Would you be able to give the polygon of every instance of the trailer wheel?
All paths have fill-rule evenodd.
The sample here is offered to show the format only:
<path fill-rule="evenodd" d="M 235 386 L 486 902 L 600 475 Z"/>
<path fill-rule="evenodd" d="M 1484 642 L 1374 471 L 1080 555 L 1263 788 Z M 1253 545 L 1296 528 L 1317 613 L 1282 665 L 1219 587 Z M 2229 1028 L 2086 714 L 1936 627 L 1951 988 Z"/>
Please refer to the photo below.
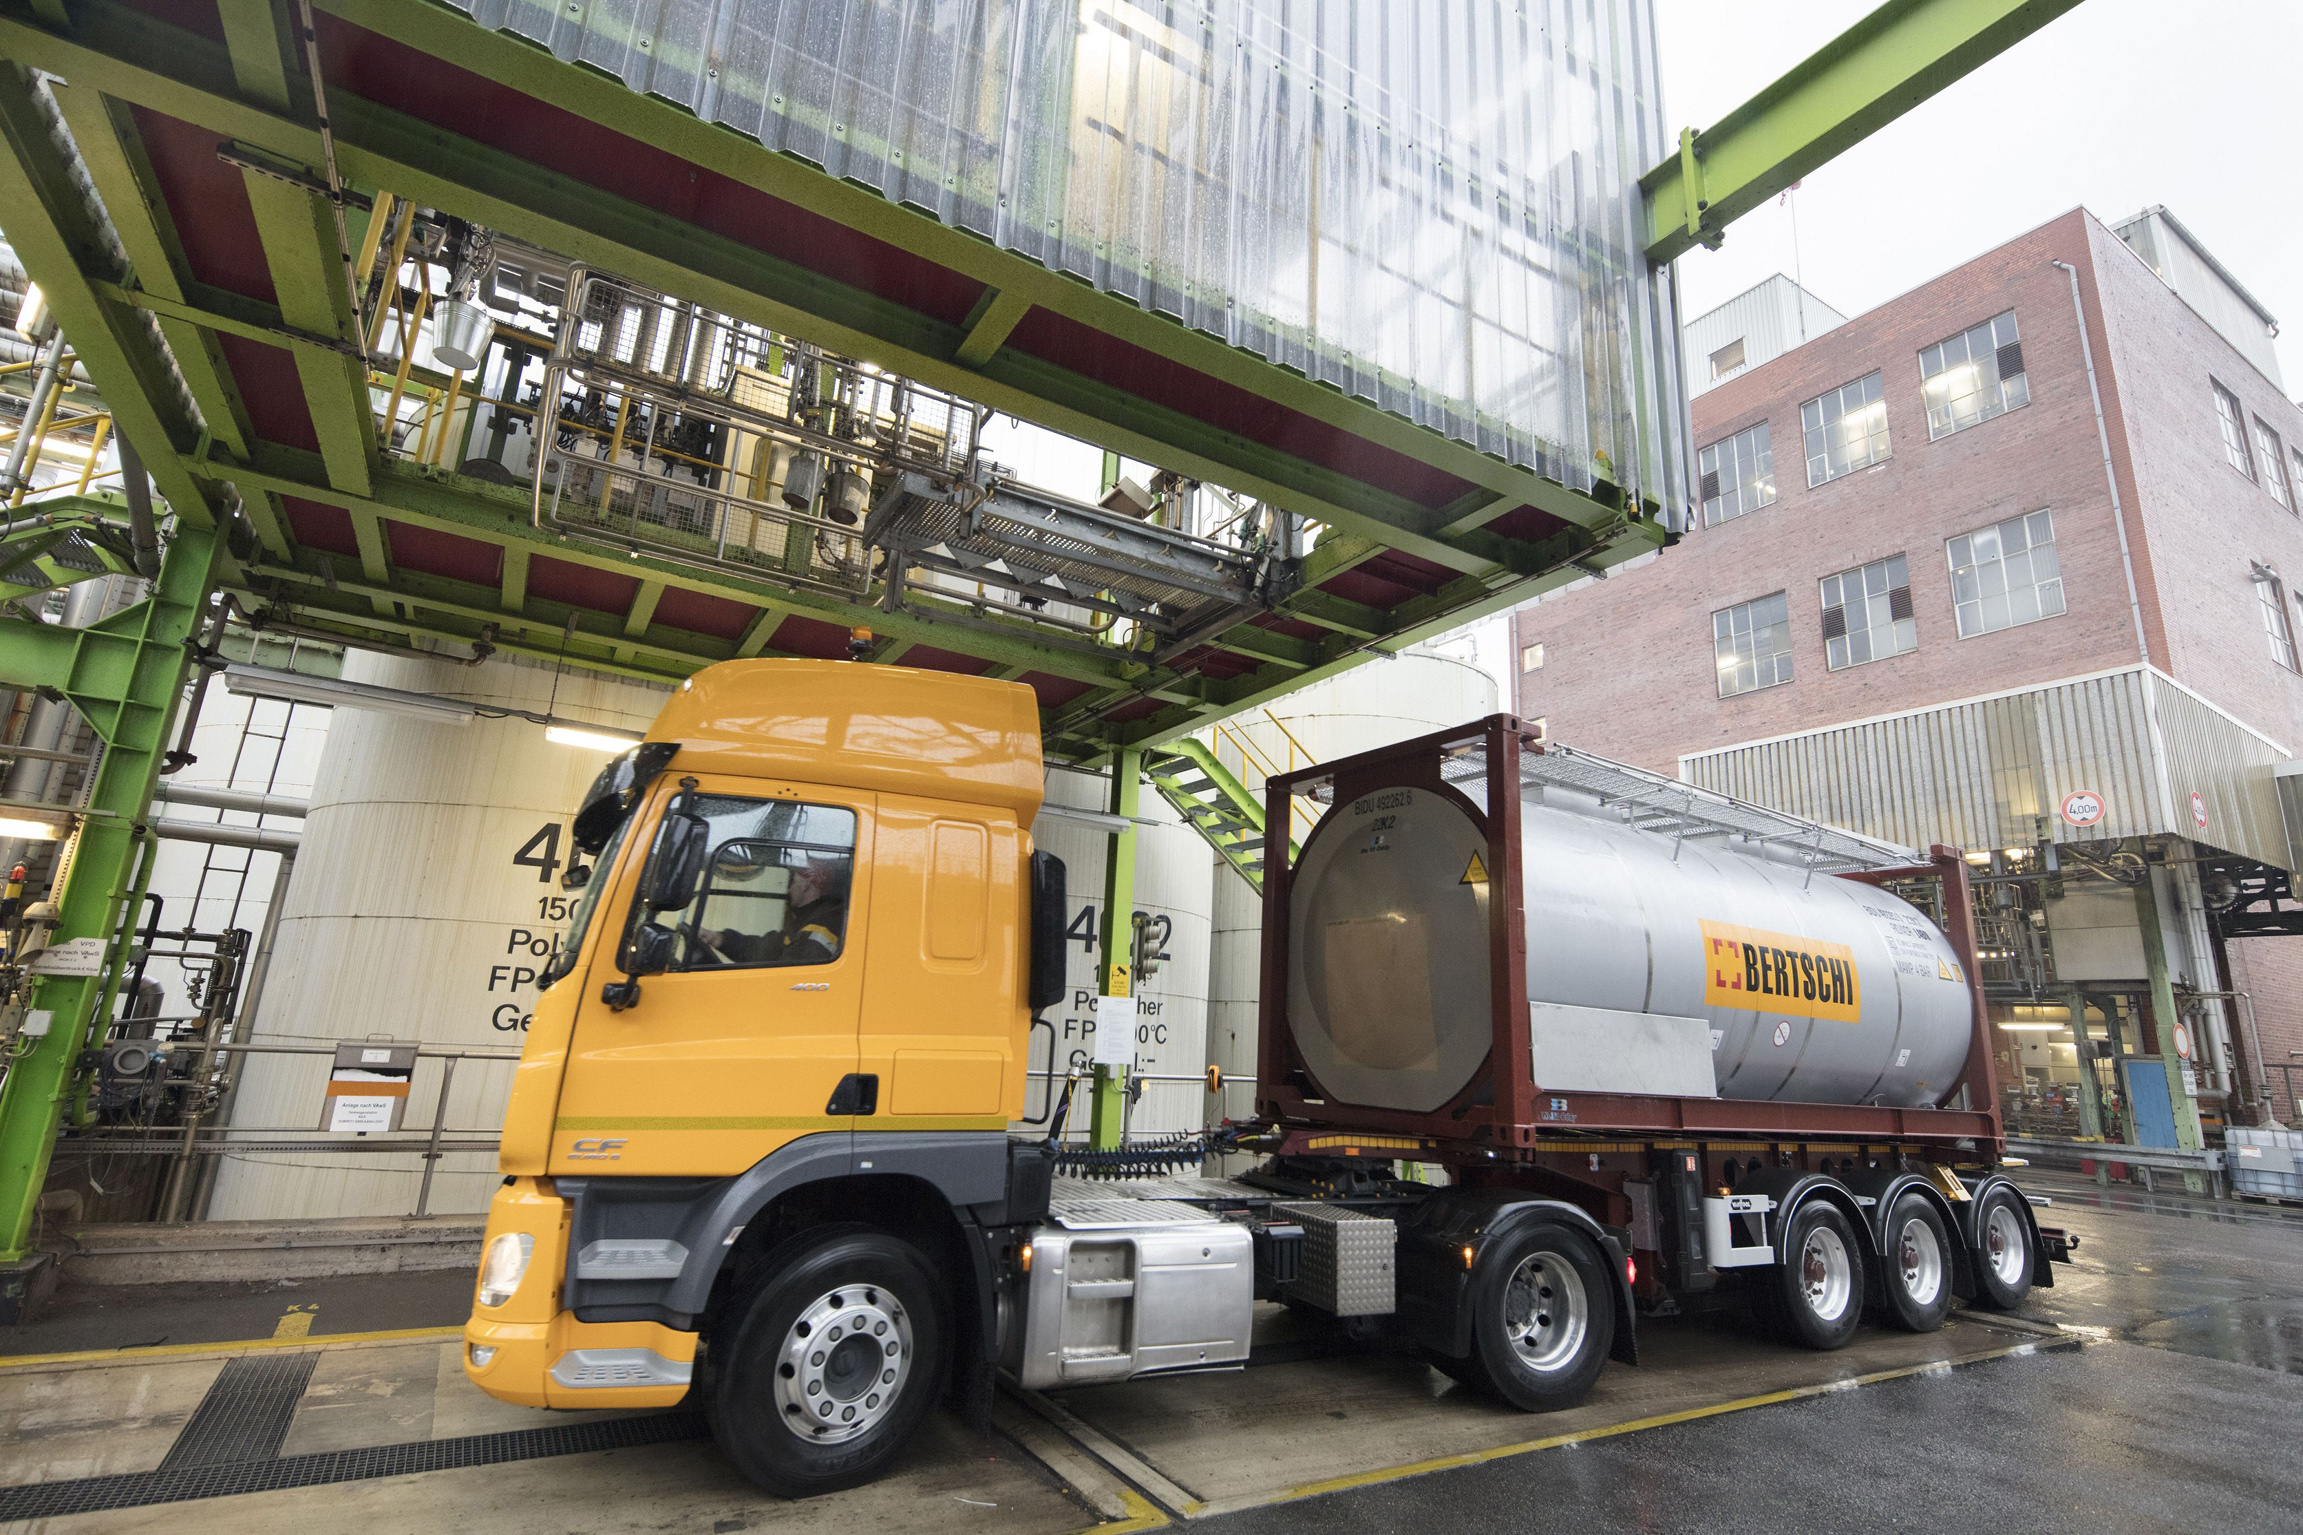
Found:
<path fill-rule="evenodd" d="M 2033 1285 L 2033 1248 L 2030 1224 L 2019 1204 L 2020 1196 L 2012 1186 L 2002 1183 L 1987 1189 L 1973 1215 L 1977 1243 L 1978 1300 L 1991 1309 L 2009 1311 L 2021 1306 Z"/>
<path fill-rule="evenodd" d="M 761 1278 L 730 1307 L 731 1329 L 724 1347 L 717 1342 L 709 1422 L 723 1452 L 752 1482 L 781 1497 L 803 1497 L 860 1484 L 878 1475 L 911 1435 L 940 1394 L 947 1352 L 941 1288 L 924 1256 L 904 1241 L 868 1228 L 850 1227 L 807 1237 L 770 1259 Z"/>
<path fill-rule="evenodd" d="M 1851 1224 L 1834 1204 L 1814 1198 L 1796 1209 L 1784 1245 L 1785 1261 L 1765 1273 L 1764 1309 L 1787 1341 L 1822 1351 L 1836 1350 L 1850 1341 L 1860 1323 L 1866 1282 L 1862 1251 Z"/>
<path fill-rule="evenodd" d="M 1930 1332 L 1941 1328 L 1953 1300 L 1951 1245 L 1941 1215 L 1924 1195 L 1909 1192 L 1896 1202 L 1885 1225 L 1881 1284 L 1890 1317 L 1898 1327 L 1914 1332 Z"/>
<path fill-rule="evenodd" d="M 1551 1411 L 1573 1406 L 1587 1393 L 1611 1351 L 1616 1320 L 1612 1280 L 1588 1239 L 1557 1227 L 1535 1224 L 1509 1233 L 1479 1258 L 1490 1274 L 1478 1289 L 1472 1328 L 1473 1354 L 1464 1364 L 1474 1366 L 1478 1381 L 1494 1395 L 1525 1412 Z"/>

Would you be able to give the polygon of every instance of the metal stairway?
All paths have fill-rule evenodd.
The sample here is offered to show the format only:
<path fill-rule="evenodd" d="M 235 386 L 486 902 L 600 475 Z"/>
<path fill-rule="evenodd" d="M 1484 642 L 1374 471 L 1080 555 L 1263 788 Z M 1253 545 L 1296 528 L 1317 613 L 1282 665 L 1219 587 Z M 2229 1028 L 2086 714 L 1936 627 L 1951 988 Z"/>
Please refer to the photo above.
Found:
<path fill-rule="evenodd" d="M 1260 894 L 1265 863 L 1265 812 L 1259 800 L 1199 741 L 1186 737 L 1173 742 L 1169 748 L 1144 754 L 1143 773 L 1158 793 Z"/>

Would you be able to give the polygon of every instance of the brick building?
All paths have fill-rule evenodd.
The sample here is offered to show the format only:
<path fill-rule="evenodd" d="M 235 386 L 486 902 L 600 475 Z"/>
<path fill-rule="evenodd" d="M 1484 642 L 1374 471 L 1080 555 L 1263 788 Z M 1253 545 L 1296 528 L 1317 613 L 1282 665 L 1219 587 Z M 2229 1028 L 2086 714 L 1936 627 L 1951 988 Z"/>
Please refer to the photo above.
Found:
<path fill-rule="evenodd" d="M 2303 417 L 2276 378 L 2269 315 L 2163 208 L 2112 228 L 2078 209 L 1722 382 L 1693 401 L 1701 505 L 1677 554 L 1571 590 L 1516 614 L 1518 709 L 1561 740 L 1736 795 L 1913 845 L 1960 844 L 1993 882 L 1986 913 L 2002 1081 L 2013 1117 L 2038 1133 L 2197 1146 L 2203 1122 L 2300 1112 L 2276 1067 L 2303 1062 L 2303 936 L 2224 937 L 2220 929 L 2303 932 L 2284 880 L 2293 865 L 2280 786 L 2303 732 L 2296 587 L 2303 571 Z"/>

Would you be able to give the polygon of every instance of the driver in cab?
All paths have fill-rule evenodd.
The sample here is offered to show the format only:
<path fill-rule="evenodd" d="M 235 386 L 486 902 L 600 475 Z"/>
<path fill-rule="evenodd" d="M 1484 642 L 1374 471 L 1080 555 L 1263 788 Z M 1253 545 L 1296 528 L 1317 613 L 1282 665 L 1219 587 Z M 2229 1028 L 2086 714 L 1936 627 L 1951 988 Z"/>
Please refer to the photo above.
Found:
<path fill-rule="evenodd" d="M 714 861 L 702 922 L 696 935 L 701 948 L 694 962 L 752 966 L 826 964 L 839 957 L 850 885 L 849 860 L 844 856 L 802 852 L 792 864 L 779 861 L 776 849 L 764 843 L 737 842 L 724 847 Z M 761 932 L 779 897 L 784 912 L 780 926 Z"/>

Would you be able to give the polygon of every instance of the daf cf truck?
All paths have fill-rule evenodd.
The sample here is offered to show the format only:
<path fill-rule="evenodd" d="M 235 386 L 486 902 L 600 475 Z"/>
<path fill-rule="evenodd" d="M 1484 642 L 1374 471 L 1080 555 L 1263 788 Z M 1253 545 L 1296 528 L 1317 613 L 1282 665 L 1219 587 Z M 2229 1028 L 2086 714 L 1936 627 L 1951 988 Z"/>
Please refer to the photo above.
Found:
<path fill-rule="evenodd" d="M 1044 780 L 1035 694 L 1018 684 L 857 663 L 755 659 L 710 666 L 679 687 L 644 741 L 604 769 L 573 822 L 589 867 L 517 1066 L 464 1352 L 469 1378 L 501 1400 L 564 1409 L 700 1405 L 723 1452 L 762 1488 L 797 1497 L 875 1475 L 939 1401 L 981 1406 L 999 1374 L 1035 1390 L 1244 1366 L 1259 1298 L 1396 1336 L 1455 1379 L 1527 1412 L 1575 1404 L 1610 1359 L 1636 1364 L 1641 1316 L 1748 1304 L 1797 1345 L 1840 1347 L 1867 1312 L 1896 1327 L 1938 1328 L 1955 1299 L 2013 1308 L 2069 1248 L 2006 1177 L 1960 857 L 1947 848 L 1904 868 L 1819 873 L 1728 800 L 1701 836 L 1673 836 L 1575 775 L 1507 715 L 1271 781 L 1256 1121 L 1114 1160 L 1048 1129 L 1021 1134 L 1034 1012 L 1062 997 L 1063 869 L 1031 845 Z M 1247 1150 L 1263 1159 L 1235 1178 L 1199 1177 L 1204 1155 Z M 1309 827 L 1290 823 L 1299 796 L 1326 807 Z"/>

